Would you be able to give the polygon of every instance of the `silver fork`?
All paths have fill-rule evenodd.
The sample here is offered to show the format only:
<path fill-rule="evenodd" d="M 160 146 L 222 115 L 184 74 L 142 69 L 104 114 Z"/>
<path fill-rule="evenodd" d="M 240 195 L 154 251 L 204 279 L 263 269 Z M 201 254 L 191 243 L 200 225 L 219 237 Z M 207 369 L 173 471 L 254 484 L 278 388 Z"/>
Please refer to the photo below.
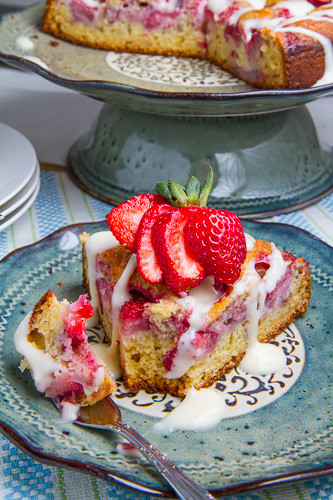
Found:
<path fill-rule="evenodd" d="M 177 466 L 168 459 L 135 430 L 121 420 L 121 412 L 117 406 L 109 396 L 92 406 L 81 407 L 74 423 L 88 427 L 93 428 L 112 430 L 120 434 L 133 444 L 138 451 L 155 467 L 166 480 L 173 489 L 179 498 L 185 500 L 203 500 L 207 499 L 216 500 L 209 492 L 198 485 L 189 477 L 182 472 Z"/>

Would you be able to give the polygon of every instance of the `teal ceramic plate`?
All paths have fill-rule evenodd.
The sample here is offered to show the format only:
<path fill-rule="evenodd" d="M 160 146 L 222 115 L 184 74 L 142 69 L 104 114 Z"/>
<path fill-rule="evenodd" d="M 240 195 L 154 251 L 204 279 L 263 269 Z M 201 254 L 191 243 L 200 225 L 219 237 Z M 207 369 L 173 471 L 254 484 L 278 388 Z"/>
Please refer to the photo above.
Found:
<path fill-rule="evenodd" d="M 302 256 L 309 261 L 312 273 L 313 293 L 307 317 L 297 320 L 295 324 L 303 339 L 305 350 L 305 364 L 297 381 L 284 395 L 268 405 L 233 418 L 225 418 L 216 428 L 200 433 L 177 431 L 165 437 L 152 428 L 157 419 L 145 413 L 122 409 L 123 419 L 135 428 L 201 485 L 218 494 L 232 493 L 288 481 L 316 477 L 333 472 L 330 426 L 332 422 L 332 353 L 328 332 L 333 323 L 332 308 L 328 307 L 333 286 L 331 270 L 332 248 L 301 230 L 286 225 L 243 221 L 245 230 L 256 237 L 273 241 L 281 248 Z M 61 298 L 76 299 L 83 291 L 81 283 L 81 252 L 77 237 L 82 231 L 93 232 L 106 229 L 105 222 L 70 226 L 57 231 L 40 242 L 13 252 L 0 263 L 0 429 L 3 434 L 30 455 L 44 463 L 68 467 L 128 486 L 137 491 L 162 496 L 171 496 L 167 486 L 146 462 L 125 457 L 116 452 L 117 438 L 113 433 L 87 430 L 61 421 L 58 413 L 51 402 L 36 391 L 28 373 L 21 373 L 18 368 L 20 357 L 14 350 L 13 335 L 19 323 L 49 287 Z M 273 383 L 266 391 L 274 391 Z"/>
<path fill-rule="evenodd" d="M 62 85 L 109 103 L 114 103 L 132 110 L 163 114 L 220 116 L 254 114 L 292 108 L 333 92 L 333 83 L 325 86 L 303 90 L 284 91 L 258 90 L 243 83 L 208 62 L 190 59 L 128 54 L 120 54 L 81 47 L 59 40 L 42 32 L 40 26 L 44 5 L 41 3 L 21 12 L 4 16 L 0 26 L 0 59 L 15 66 L 33 71 L 57 84 Z"/>

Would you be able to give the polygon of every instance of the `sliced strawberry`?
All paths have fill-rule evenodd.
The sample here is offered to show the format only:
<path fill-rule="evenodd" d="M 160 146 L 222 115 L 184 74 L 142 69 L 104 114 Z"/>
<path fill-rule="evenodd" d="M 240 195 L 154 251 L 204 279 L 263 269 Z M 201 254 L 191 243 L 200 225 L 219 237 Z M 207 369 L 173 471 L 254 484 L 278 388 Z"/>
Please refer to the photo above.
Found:
<path fill-rule="evenodd" d="M 195 208 L 193 207 L 187 207 L 165 213 L 159 216 L 154 226 L 153 237 L 153 241 L 158 261 L 163 273 L 165 281 L 169 289 L 176 293 L 188 291 L 199 284 L 205 276 L 205 272 L 201 264 L 192 258 L 185 245 L 183 229 L 185 225 Z"/>
<path fill-rule="evenodd" d="M 241 266 L 246 257 L 246 246 L 245 237 L 242 225 L 237 215 L 231 212 L 223 210 L 218 210 L 205 207 L 198 207 L 196 213 L 187 222 L 184 228 L 185 242 L 191 253 L 202 265 L 207 272 L 213 276 L 219 281 L 228 285 L 232 285 L 240 276 Z"/>
<path fill-rule="evenodd" d="M 150 283 L 157 283 L 161 282 L 163 278 L 163 274 L 157 258 L 152 239 L 152 234 L 154 230 L 154 226 L 159 216 L 165 213 L 174 211 L 177 209 L 167 204 L 160 204 L 152 207 L 145 212 L 140 222 L 137 234 L 137 263 L 138 271 L 145 280 Z"/>
<path fill-rule="evenodd" d="M 118 206 L 112 209 L 110 213 L 106 215 L 107 223 L 110 229 L 119 242 L 134 253 L 136 253 L 136 237 L 139 224 L 144 213 L 154 205 L 166 203 L 165 199 L 154 193 L 145 193 L 131 198 L 128 200 L 123 202 Z"/>

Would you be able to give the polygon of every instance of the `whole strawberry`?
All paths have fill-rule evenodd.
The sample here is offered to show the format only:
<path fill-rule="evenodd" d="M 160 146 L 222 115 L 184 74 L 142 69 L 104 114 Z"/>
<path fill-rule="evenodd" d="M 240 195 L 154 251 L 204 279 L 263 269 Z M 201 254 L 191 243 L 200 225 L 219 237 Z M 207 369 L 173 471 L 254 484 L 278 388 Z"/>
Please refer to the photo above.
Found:
<path fill-rule="evenodd" d="M 241 266 L 245 260 L 246 256 L 246 244 L 245 237 L 242 225 L 237 215 L 231 212 L 204 207 L 198 207 L 193 215 L 188 220 L 184 228 L 184 235 L 186 244 L 195 259 L 202 265 L 206 272 L 214 277 L 219 281 L 228 285 L 232 285 L 240 276 Z"/>

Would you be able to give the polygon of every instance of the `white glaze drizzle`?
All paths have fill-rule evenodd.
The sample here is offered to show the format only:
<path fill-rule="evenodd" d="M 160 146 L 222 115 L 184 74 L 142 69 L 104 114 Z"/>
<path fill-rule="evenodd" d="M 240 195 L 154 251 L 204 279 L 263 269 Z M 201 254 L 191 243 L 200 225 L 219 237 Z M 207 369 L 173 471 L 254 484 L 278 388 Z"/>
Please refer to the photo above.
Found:
<path fill-rule="evenodd" d="M 101 3 L 100 0 L 81 0 L 81 2 L 85 4 L 87 7 L 92 8 L 99 8 Z"/>
<path fill-rule="evenodd" d="M 64 422 L 66 422 L 71 423 L 75 421 L 78 415 L 79 409 L 80 409 L 80 405 L 67 402 L 63 402 L 61 406 L 62 406 L 61 417 Z"/>
<path fill-rule="evenodd" d="M 129 279 L 135 270 L 136 268 L 136 256 L 134 253 L 130 258 L 121 276 L 117 282 L 114 288 L 111 301 L 112 319 L 112 339 L 108 354 L 111 362 L 109 366 L 112 366 L 113 371 L 112 376 L 115 378 L 119 378 L 121 374 L 119 352 L 119 315 L 121 306 L 132 298 L 128 290 L 128 283 Z"/>
<path fill-rule="evenodd" d="M 95 326 L 98 322 L 98 316 L 97 312 L 98 302 L 98 295 L 96 285 L 96 258 L 98 254 L 102 253 L 111 248 L 113 248 L 119 245 L 118 241 L 110 231 L 103 231 L 92 234 L 85 243 L 85 249 L 87 261 L 89 287 L 90 293 L 90 302 L 95 312 L 93 317 L 86 320 L 86 325 L 89 327 Z"/>
<path fill-rule="evenodd" d="M 158 1 L 153 1 L 152 4 L 156 10 L 162 13 L 167 13 L 165 14 L 171 13 L 180 8 L 177 0 L 156 0 Z"/>
<path fill-rule="evenodd" d="M 248 322 L 247 320 L 246 326 L 249 342 L 249 347 L 251 355 L 251 363 L 249 362 L 250 354 L 244 357 L 243 369 L 255 374 L 265 374 L 277 372 L 285 365 L 285 355 L 281 356 L 281 351 L 273 345 L 261 344 L 257 341 L 258 327 L 259 320 L 262 314 L 267 295 L 274 290 L 278 282 L 285 273 L 288 265 L 283 259 L 281 252 L 271 243 L 272 252 L 268 258 L 269 268 L 262 280 L 255 268 L 255 261 L 249 262 L 242 277 L 235 283 L 230 296 L 235 298 L 250 291 L 246 300 Z M 188 330 L 182 334 L 179 340 L 171 368 L 164 376 L 169 379 L 179 378 L 187 372 L 189 368 L 196 363 L 193 341 L 197 332 L 203 329 L 207 318 L 207 314 L 213 305 L 222 296 L 212 287 L 212 278 L 208 277 L 196 288 L 192 290 L 189 295 L 178 300 L 181 305 L 191 311 Z M 259 364 L 266 352 L 270 356 L 269 367 L 266 366 L 264 360 Z M 251 246 L 251 238 L 248 234 L 247 240 Z M 210 289 L 210 294 L 207 294 L 207 289 Z M 275 355 L 275 362 L 271 359 Z M 254 363 L 255 356 L 258 361 Z"/>
<path fill-rule="evenodd" d="M 288 10 L 291 16 L 294 17 L 306 16 L 314 7 L 312 3 L 305 1 L 307 0 L 290 0 L 284 1 L 284 0 L 275 4 L 274 4 L 273 8 L 276 9 L 284 9 Z"/>
<path fill-rule="evenodd" d="M 30 51 L 34 48 L 34 44 L 32 40 L 29 37 L 22 35 L 18 37 L 17 37 L 15 41 L 17 46 L 21 49 L 25 51 Z"/>
<path fill-rule="evenodd" d="M 61 363 L 57 362 L 47 353 L 36 348 L 33 343 L 29 342 L 27 338 L 29 333 L 29 321 L 32 313 L 30 312 L 24 318 L 19 325 L 14 335 L 14 344 L 16 349 L 28 362 L 35 385 L 38 391 L 45 392 L 52 381 L 54 372 L 60 371 L 62 367 Z"/>
<path fill-rule="evenodd" d="M 159 432 L 167 434 L 177 429 L 182 430 L 200 431 L 205 430 L 217 425 L 225 415 L 226 409 L 225 401 L 223 395 L 213 388 L 208 389 L 204 388 L 199 390 L 191 389 L 186 395 L 185 399 L 171 412 L 164 418 L 154 425 L 154 429 Z"/>
<path fill-rule="evenodd" d="M 260 18 L 251 18 L 244 21 L 242 27 L 246 43 L 249 42 L 252 38 L 254 32 L 263 28 L 267 28 L 272 30 L 277 25 L 281 24 L 281 19 L 277 18 L 268 19 L 258 17 Z"/>
<path fill-rule="evenodd" d="M 121 376 L 119 353 L 119 314 L 121 306 L 127 301 L 131 299 L 128 289 L 128 280 L 133 273 L 136 267 L 136 256 L 133 254 L 129 260 L 121 276 L 114 287 L 111 300 L 112 321 L 112 338 L 111 345 L 104 348 L 100 348 L 95 345 L 93 347 L 98 353 L 106 364 L 112 377 L 116 379 Z M 95 312 L 92 322 L 89 322 L 89 326 L 94 326 L 98 321 L 97 307 L 98 305 L 98 296 L 96 284 L 96 256 L 111 248 L 117 247 L 119 243 L 110 230 L 92 234 L 85 243 L 85 248 L 88 266 L 88 277 L 91 302 Z"/>
<path fill-rule="evenodd" d="M 229 7 L 231 3 L 230 0 L 208 0 L 207 6 L 210 11 L 218 18 L 219 14 L 225 10 Z"/>
<path fill-rule="evenodd" d="M 252 251 L 254 249 L 255 239 L 255 238 L 251 237 L 253 236 L 245 232 L 244 234 L 245 236 L 246 245 L 247 251 Z"/>
<path fill-rule="evenodd" d="M 58 248 L 63 251 L 69 250 L 75 248 L 80 242 L 78 236 L 74 233 L 70 231 L 66 231 L 61 237 L 59 242 L 58 244 Z"/>
<path fill-rule="evenodd" d="M 189 318 L 189 328 L 181 336 L 178 343 L 176 353 L 170 370 L 165 374 L 165 378 L 173 379 L 178 378 L 185 374 L 191 366 L 197 362 L 194 356 L 193 341 L 195 336 L 198 331 L 202 330 L 206 321 L 206 316 L 209 311 L 215 302 L 218 301 L 222 294 L 213 287 L 213 277 L 207 276 L 198 287 L 192 289 L 188 295 L 177 300 L 180 306 L 191 311 Z"/>
<path fill-rule="evenodd" d="M 271 244 L 272 252 L 268 258 L 269 267 L 262 280 L 256 271 L 254 261 L 249 263 L 242 277 L 234 286 L 231 296 L 237 296 L 250 290 L 246 305 L 247 307 L 247 316 L 248 320 L 246 326 L 249 341 L 246 353 L 239 366 L 242 369 L 248 373 L 262 375 L 270 374 L 280 370 L 285 366 L 286 360 L 282 350 L 271 344 L 257 342 L 259 320 L 263 312 L 266 296 L 274 290 L 278 282 L 285 274 L 288 264 L 283 258 L 281 253 L 272 242 Z"/>
<path fill-rule="evenodd" d="M 333 15 L 333 7 L 329 8 L 325 8 L 314 10 L 311 14 L 312 17 L 316 19 L 319 17 L 323 17 L 323 20 L 328 20 L 326 16 L 328 16 L 330 19 Z"/>

